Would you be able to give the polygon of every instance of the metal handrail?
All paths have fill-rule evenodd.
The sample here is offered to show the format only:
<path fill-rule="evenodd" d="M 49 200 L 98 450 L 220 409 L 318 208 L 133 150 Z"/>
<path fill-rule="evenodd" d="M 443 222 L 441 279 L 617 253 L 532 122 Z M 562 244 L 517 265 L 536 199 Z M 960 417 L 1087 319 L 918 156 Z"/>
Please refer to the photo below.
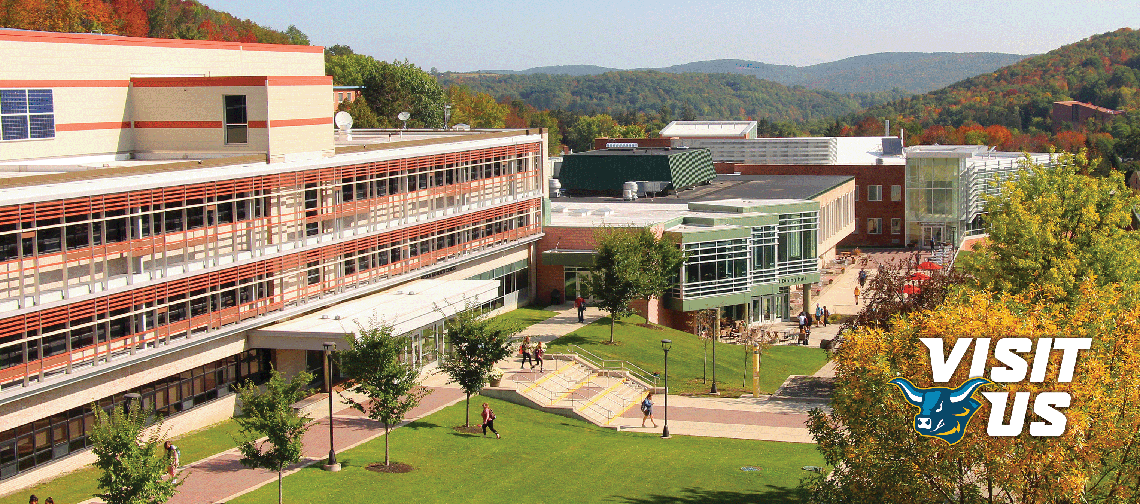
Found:
<path fill-rule="evenodd" d="M 576 351 L 579 357 L 587 363 L 601 370 L 620 370 L 628 373 L 635 378 L 645 383 L 652 383 L 652 387 L 657 387 L 657 376 L 636 365 L 623 360 L 602 358 L 591 352 L 578 346 L 573 344 L 569 346 Z M 614 362 L 615 366 L 607 365 Z"/>

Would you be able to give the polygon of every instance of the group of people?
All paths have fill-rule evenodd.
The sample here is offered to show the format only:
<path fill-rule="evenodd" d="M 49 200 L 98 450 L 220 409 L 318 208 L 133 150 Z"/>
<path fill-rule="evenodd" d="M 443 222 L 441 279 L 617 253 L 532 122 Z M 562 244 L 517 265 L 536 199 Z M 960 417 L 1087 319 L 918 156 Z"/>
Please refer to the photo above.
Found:
<path fill-rule="evenodd" d="M 830 315 L 829 309 L 825 306 L 822 307 L 817 303 L 814 314 L 801 310 L 798 316 L 800 343 L 807 346 L 811 331 L 811 326 L 819 327 L 820 325 L 827 326 Z"/>
<path fill-rule="evenodd" d="M 33 494 L 34 495 L 31 495 L 29 500 L 29 504 L 39 504 L 39 500 L 37 496 Z M 45 501 L 45 504 L 54 504 L 54 501 L 52 497 L 47 497 Z"/>
<path fill-rule="evenodd" d="M 541 340 L 535 343 L 532 350 L 530 336 L 526 336 L 520 346 L 520 354 L 522 358 L 520 365 L 520 369 L 525 368 L 527 362 L 530 362 L 530 368 L 534 370 L 536 363 L 539 368 L 540 372 L 544 370 L 543 365 L 544 348 Z"/>

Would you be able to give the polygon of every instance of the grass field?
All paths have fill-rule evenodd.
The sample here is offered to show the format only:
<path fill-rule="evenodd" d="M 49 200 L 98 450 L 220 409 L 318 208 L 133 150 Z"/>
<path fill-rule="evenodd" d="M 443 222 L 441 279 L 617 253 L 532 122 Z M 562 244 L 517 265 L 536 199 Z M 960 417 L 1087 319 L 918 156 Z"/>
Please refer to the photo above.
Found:
<path fill-rule="evenodd" d="M 62 504 L 76 503 L 90 498 L 98 491 L 96 481 L 101 472 L 91 466 L 51 480 L 17 493 L 0 498 L 0 504 L 27 504 L 29 495 L 34 494 L 43 502 L 48 497 L 52 497 L 55 502 Z M 192 433 L 173 439 L 181 454 L 181 463 L 185 465 L 227 450 L 234 447 L 233 437 L 238 431 L 237 423 L 231 419 Z"/>
<path fill-rule="evenodd" d="M 706 345 L 694 335 L 662 326 L 649 328 L 639 325 L 645 322 L 641 317 L 632 316 L 618 322 L 615 327 L 615 345 L 609 345 L 609 318 L 605 317 L 551 342 L 549 353 L 561 352 L 571 344 L 579 346 L 603 358 L 625 360 L 652 372 L 663 373 L 664 355 L 661 347 L 660 339 L 671 339 L 673 343 L 669 356 L 670 393 L 683 394 L 700 394 L 709 392 L 712 381 L 712 342 Z M 825 364 L 828 352 L 821 349 L 793 345 L 768 347 L 762 358 L 760 377 L 761 393 L 772 394 L 789 375 L 811 375 Z M 722 396 L 737 396 L 745 392 L 751 393 L 751 363 L 747 364 L 748 377 L 745 383 L 745 346 L 717 343 L 717 386 Z M 705 381 L 701 381 L 706 351 L 708 356 Z"/>
<path fill-rule="evenodd" d="M 557 312 L 551 311 L 536 307 L 526 306 L 499 315 L 493 318 L 494 322 L 513 326 L 520 330 L 543 321 L 557 314 Z"/>
<path fill-rule="evenodd" d="M 660 503 L 673 502 L 729 503 L 748 502 L 783 503 L 801 502 L 804 496 L 796 489 L 805 465 L 824 465 L 814 445 L 680 436 L 664 441 L 657 436 L 616 431 L 497 400 L 486 399 L 496 411 L 501 440 L 457 433 L 451 427 L 462 414 L 461 402 L 398 430 L 392 440 L 392 460 L 412 465 L 416 470 L 403 474 L 381 474 L 364 469 L 368 464 L 384 462 L 384 440 L 379 438 L 337 456 L 345 467 L 340 473 L 328 473 L 314 465 L 284 479 L 284 500 L 289 504 L 343 502 L 394 503 L 494 503 L 517 502 L 537 503 L 590 502 Z M 278 487 L 273 483 L 233 500 L 231 504 L 276 504 Z M 759 471 L 742 472 L 744 466 L 760 467 Z"/>

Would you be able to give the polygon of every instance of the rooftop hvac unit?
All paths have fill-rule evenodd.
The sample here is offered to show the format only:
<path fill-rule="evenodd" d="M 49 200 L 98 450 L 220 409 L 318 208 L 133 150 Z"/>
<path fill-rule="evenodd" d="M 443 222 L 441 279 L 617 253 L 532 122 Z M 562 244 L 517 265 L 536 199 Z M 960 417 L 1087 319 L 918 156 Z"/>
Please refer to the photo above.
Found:
<path fill-rule="evenodd" d="M 636 143 L 628 143 L 616 142 L 606 143 L 606 149 L 634 149 L 640 146 Z"/>

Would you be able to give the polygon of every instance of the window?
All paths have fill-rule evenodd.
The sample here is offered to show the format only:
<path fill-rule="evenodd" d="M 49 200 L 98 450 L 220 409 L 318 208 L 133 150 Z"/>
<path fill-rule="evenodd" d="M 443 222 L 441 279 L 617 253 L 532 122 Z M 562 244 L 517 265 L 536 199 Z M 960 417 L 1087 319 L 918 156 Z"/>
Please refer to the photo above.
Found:
<path fill-rule="evenodd" d="M 891 218 L 891 234 L 901 234 L 902 226 L 902 219 L 898 218 Z"/>
<path fill-rule="evenodd" d="M 859 201 L 859 196 L 860 192 L 858 184 L 857 186 L 856 184 L 854 193 L 855 199 L 855 201 Z"/>
<path fill-rule="evenodd" d="M 307 286 L 319 285 L 321 281 L 321 268 L 319 262 L 311 262 L 307 264 Z"/>
<path fill-rule="evenodd" d="M 246 102 L 246 95 L 224 95 L 225 115 L 225 144 L 243 144 L 248 143 L 248 128 Z"/>
<path fill-rule="evenodd" d="M 902 185 L 891 185 L 891 201 L 897 202 L 902 200 Z"/>
<path fill-rule="evenodd" d="M 867 201 L 882 201 L 882 185 L 868 185 L 867 188 Z"/>
<path fill-rule="evenodd" d="M 882 218 L 868 218 L 867 221 L 867 234 L 882 234 Z"/>
<path fill-rule="evenodd" d="M 1 140 L 45 139 L 55 137 L 53 97 L 52 90 L 48 89 L 9 89 L 0 91 L 0 129 L 2 133 Z"/>

